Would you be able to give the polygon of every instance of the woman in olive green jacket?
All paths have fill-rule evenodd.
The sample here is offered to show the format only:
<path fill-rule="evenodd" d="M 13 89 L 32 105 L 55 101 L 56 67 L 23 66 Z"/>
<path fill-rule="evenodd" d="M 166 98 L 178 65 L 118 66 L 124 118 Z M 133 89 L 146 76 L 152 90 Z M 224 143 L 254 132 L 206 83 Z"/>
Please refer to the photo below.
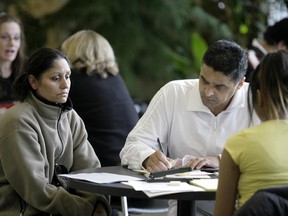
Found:
<path fill-rule="evenodd" d="M 72 104 L 68 96 L 70 88 L 70 68 L 68 59 L 58 49 L 42 48 L 33 53 L 28 62 L 26 73 L 21 75 L 17 80 L 14 86 L 17 98 L 19 102 L 5 113 L 0 122 L 0 215 L 47 215 L 52 214 L 72 216 L 111 215 L 111 210 L 109 204 L 103 195 L 81 192 L 77 191 L 73 194 L 69 193 L 65 188 L 54 183 L 53 178 L 55 165 L 63 165 L 70 172 L 88 168 L 100 167 L 100 163 L 87 139 L 87 134 L 82 120 L 72 108 Z"/>

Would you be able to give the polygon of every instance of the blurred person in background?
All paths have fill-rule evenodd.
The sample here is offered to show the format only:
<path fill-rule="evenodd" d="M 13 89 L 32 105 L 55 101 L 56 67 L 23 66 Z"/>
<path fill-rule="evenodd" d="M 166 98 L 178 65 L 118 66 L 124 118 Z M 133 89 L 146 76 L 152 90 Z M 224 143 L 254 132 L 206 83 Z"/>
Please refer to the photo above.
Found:
<path fill-rule="evenodd" d="M 71 77 L 72 87 L 69 95 L 73 103 L 74 108 L 83 120 L 88 132 L 88 138 L 100 160 L 102 166 L 111 166 L 120 165 L 120 160 L 119 155 L 120 151 L 124 145 L 127 136 L 130 131 L 138 121 L 138 115 L 132 100 L 125 84 L 119 72 L 118 66 L 116 62 L 113 50 L 108 41 L 101 35 L 91 30 L 81 30 L 70 36 L 62 43 L 61 50 L 67 55 L 71 62 L 72 66 L 71 70 L 72 72 Z"/>
<path fill-rule="evenodd" d="M 19 73 L 23 72 L 26 59 L 24 52 L 24 37 L 22 28 L 20 20 L 15 17 L 5 13 L 0 13 L 0 105 L 6 103 L 13 103 L 15 99 L 12 93 L 12 84 Z"/>
<path fill-rule="evenodd" d="M 277 22 L 273 25 L 272 26 L 268 26 L 264 33 L 263 34 L 263 39 L 259 39 L 253 38 L 252 42 L 248 51 L 248 57 L 249 61 L 248 68 L 246 76 L 246 81 L 250 82 L 250 77 L 252 72 L 253 72 L 260 62 L 261 60 L 267 53 L 279 50 L 288 50 L 288 17 Z"/>

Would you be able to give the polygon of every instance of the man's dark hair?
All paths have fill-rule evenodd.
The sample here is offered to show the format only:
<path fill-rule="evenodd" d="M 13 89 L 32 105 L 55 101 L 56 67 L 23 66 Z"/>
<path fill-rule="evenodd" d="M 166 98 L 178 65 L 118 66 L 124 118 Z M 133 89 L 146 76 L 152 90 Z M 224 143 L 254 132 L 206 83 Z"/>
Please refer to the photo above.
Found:
<path fill-rule="evenodd" d="M 224 40 L 218 40 L 208 48 L 204 55 L 203 59 L 203 63 L 212 68 L 216 71 L 222 73 L 226 76 L 230 78 L 235 83 L 236 83 L 245 76 L 247 70 L 248 64 L 248 56 L 244 49 L 242 48 L 236 43 L 232 41 Z"/>

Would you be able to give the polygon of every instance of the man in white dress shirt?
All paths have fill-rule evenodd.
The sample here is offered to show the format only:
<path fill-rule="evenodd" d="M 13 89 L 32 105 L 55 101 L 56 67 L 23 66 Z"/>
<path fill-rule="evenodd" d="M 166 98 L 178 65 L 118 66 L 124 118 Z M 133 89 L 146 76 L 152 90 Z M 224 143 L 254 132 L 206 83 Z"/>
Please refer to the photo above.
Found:
<path fill-rule="evenodd" d="M 155 171 L 166 170 L 176 165 L 180 165 L 190 166 L 194 169 L 199 169 L 204 166 L 215 167 L 219 167 L 219 154 L 221 154 L 225 142 L 231 135 L 240 130 L 259 123 L 258 117 L 249 112 L 247 104 L 248 83 L 245 83 L 245 75 L 248 63 L 247 53 L 236 43 L 232 41 L 223 40 L 219 40 L 209 47 L 204 55 L 199 77 L 199 79 L 193 79 L 179 80 L 170 82 L 160 89 L 151 101 L 145 113 L 128 136 L 124 147 L 120 153 L 122 165 L 128 165 L 128 168 L 133 169 L 145 168 L 150 172 Z M 172 200 L 169 204 L 169 215 L 176 215 L 176 202 Z M 164 148 L 164 152 L 159 149 L 158 137 Z"/>

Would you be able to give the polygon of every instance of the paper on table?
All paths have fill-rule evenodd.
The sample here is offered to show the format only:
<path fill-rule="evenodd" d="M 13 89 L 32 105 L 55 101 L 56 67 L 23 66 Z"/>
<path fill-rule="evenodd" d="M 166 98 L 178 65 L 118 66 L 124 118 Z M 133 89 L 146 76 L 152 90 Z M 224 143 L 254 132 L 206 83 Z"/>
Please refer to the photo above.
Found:
<path fill-rule="evenodd" d="M 96 183 L 111 183 L 127 181 L 136 180 L 144 180 L 141 178 L 128 176 L 126 175 L 121 175 L 109 173 L 80 173 L 76 174 L 63 174 L 59 175 L 59 177 L 70 178 L 88 181 Z"/>
<path fill-rule="evenodd" d="M 123 184 L 128 185 L 134 188 L 134 190 L 138 191 L 142 191 L 149 197 L 153 197 L 167 194 L 171 194 L 181 192 L 200 191 L 204 191 L 203 189 L 189 184 L 185 182 L 180 182 L 176 184 L 172 184 L 168 182 L 164 183 L 150 183 L 143 181 L 129 181 L 127 182 L 122 182 Z"/>
<path fill-rule="evenodd" d="M 212 173 L 211 173 L 199 170 L 194 170 L 192 171 L 181 173 L 171 175 L 167 175 L 166 177 L 173 178 L 186 178 L 190 179 L 189 178 L 193 179 L 194 178 L 207 179 L 211 178 L 210 175 L 214 174 Z"/>
<path fill-rule="evenodd" d="M 202 188 L 206 190 L 207 191 L 216 191 L 218 186 L 218 179 L 194 179 L 196 180 L 191 180 L 189 183 Z"/>

